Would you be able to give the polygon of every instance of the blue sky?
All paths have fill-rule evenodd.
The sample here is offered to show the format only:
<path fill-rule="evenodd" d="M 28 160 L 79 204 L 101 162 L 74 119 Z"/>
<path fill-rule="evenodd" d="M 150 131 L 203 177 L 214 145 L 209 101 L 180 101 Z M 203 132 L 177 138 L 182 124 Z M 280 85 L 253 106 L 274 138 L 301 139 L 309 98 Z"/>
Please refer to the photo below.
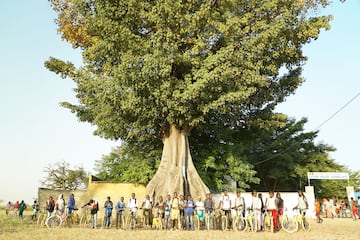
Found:
<path fill-rule="evenodd" d="M 51 56 L 81 64 L 80 52 L 71 48 L 69 44 L 62 41 L 56 30 L 56 25 L 52 22 L 55 16 L 46 0 L 14 0 L 12 1 L 0 1 L 0 107 L 1 111 L 0 126 L 0 161 L 2 170 L 0 176 L 0 200 L 7 201 L 23 200 L 30 202 L 36 197 L 39 181 L 45 177 L 44 168 L 49 165 L 64 160 L 74 166 L 82 166 L 87 170 L 93 172 L 94 162 L 104 154 L 109 153 L 112 148 L 120 143 L 106 140 L 93 135 L 94 127 L 78 121 L 76 117 L 67 110 L 58 106 L 61 101 L 76 101 L 73 91 L 74 85 L 71 80 L 64 80 L 44 68 L 44 61 Z M 305 129 L 309 131 L 315 129 L 353 97 L 360 92 L 360 83 L 357 71 L 360 67 L 360 33 L 359 29 L 360 19 L 360 0 L 348 0 L 344 5 L 334 0 L 334 4 L 325 11 L 334 15 L 331 31 L 322 31 L 319 39 L 306 46 L 304 50 L 309 59 L 305 66 L 303 75 L 306 81 L 297 91 L 295 95 L 289 97 L 287 101 L 279 106 L 277 110 L 296 118 L 307 117 L 309 121 Z M 360 111 L 360 96 L 321 128 L 319 136 L 316 141 L 331 144 L 338 149 L 332 156 L 338 163 L 343 164 L 354 170 L 360 170 L 357 148 L 360 131 L 358 126 Z"/>

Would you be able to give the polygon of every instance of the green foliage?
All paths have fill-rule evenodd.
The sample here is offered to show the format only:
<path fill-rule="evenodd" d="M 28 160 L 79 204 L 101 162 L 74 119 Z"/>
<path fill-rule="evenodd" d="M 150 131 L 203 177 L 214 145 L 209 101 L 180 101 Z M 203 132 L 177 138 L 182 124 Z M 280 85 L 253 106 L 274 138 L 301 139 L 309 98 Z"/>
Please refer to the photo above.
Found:
<path fill-rule="evenodd" d="M 189 139 L 195 165 L 204 181 L 213 189 L 220 189 L 228 176 L 237 181 L 240 188 L 246 189 L 252 184 L 258 183 L 259 179 L 268 187 L 281 179 L 282 183 L 291 182 L 301 173 L 292 173 L 305 165 L 317 163 L 312 154 L 320 148 L 313 143 L 316 133 L 301 133 L 302 122 L 288 122 L 284 116 L 272 114 L 274 107 L 295 91 L 302 82 L 301 69 L 306 60 L 301 47 L 319 37 L 320 29 L 329 29 L 331 16 L 317 16 L 315 11 L 330 4 L 327 0 L 296 1 L 290 0 L 260 0 L 190 1 L 172 0 L 150 1 L 129 0 L 125 1 L 86 0 L 49 0 L 58 15 L 56 22 L 63 38 L 82 51 L 84 66 L 76 69 L 71 63 L 52 58 L 44 64 L 48 69 L 64 77 L 72 78 L 76 84 L 75 92 L 79 102 L 75 104 L 65 102 L 61 105 L 70 109 L 82 121 L 89 122 L 97 127 L 95 134 L 105 138 L 122 140 L 125 144 L 98 162 L 99 178 L 146 183 L 154 173 L 159 160 L 161 139 L 167 136 L 170 124 L 191 134 Z M 271 161 L 259 164 L 263 160 L 270 158 L 277 152 L 285 150 L 290 146 L 291 150 Z M 138 168 L 145 172 L 139 175 Z"/>
<path fill-rule="evenodd" d="M 49 166 L 44 168 L 44 172 L 48 175 L 41 181 L 42 186 L 50 189 L 59 190 L 70 190 L 83 189 L 87 187 L 89 174 L 81 167 L 70 168 L 70 164 L 64 161 L 62 162 L 58 162 L 53 165 L 49 165 Z"/>
<path fill-rule="evenodd" d="M 154 175 L 160 161 L 159 156 L 161 156 L 161 148 L 150 150 L 152 149 L 141 149 L 140 146 L 134 146 L 136 145 L 128 146 L 127 144 L 123 144 L 121 147 L 115 148 L 112 150 L 110 154 L 103 156 L 101 160 L 96 161 L 96 169 L 98 173 L 97 176 L 101 179 L 106 179 L 107 181 L 111 181 L 128 182 L 142 184 L 147 184 Z"/>
<path fill-rule="evenodd" d="M 311 10 L 328 1 L 282 1 L 277 0 L 267 1 L 148 1 L 129 0 L 125 1 L 109 1 L 51 0 L 52 6 L 58 14 L 57 22 L 61 36 L 76 47 L 81 45 L 85 66 L 74 71 L 72 65 L 52 58 L 45 64 L 50 70 L 72 78 L 77 84 L 76 90 L 80 105 L 66 103 L 62 104 L 75 112 L 81 121 L 87 121 L 97 126 L 96 134 L 111 139 L 121 139 L 126 141 L 140 138 L 163 137 L 167 132 L 169 124 L 173 124 L 182 129 L 192 129 L 208 123 L 209 116 L 213 117 L 238 118 L 245 114 L 250 107 L 253 111 L 282 101 L 297 88 L 302 81 L 300 76 L 302 63 L 306 60 L 300 47 L 317 37 L 321 28 L 328 29 L 330 17 L 311 16 Z M 279 74 L 281 67 L 285 73 Z"/>

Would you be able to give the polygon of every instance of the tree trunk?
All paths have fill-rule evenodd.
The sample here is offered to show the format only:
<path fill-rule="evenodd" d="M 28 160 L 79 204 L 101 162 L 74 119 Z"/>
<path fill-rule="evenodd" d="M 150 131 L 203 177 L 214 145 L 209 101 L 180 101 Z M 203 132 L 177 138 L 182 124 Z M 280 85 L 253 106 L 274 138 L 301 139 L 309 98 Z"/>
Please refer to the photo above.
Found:
<path fill-rule="evenodd" d="M 201 196 L 203 200 L 205 195 L 209 191 L 208 187 L 203 182 L 197 172 L 193 163 L 189 149 L 188 132 L 178 130 L 174 125 L 170 125 L 170 134 L 162 140 L 164 145 L 161 161 L 158 169 L 155 175 L 146 188 L 146 194 L 149 194 L 152 198 L 154 202 L 157 201 L 159 196 L 163 196 L 165 198 L 168 193 L 172 195 L 175 191 L 180 195 L 185 195 L 183 196 L 191 195 L 194 197 Z"/>

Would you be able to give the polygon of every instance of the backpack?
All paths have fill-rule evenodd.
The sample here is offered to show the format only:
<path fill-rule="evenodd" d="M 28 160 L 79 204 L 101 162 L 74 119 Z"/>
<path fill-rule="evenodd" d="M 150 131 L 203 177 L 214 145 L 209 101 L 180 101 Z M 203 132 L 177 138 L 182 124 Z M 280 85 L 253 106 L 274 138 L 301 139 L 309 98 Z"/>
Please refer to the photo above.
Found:
<path fill-rule="evenodd" d="M 93 204 L 91 210 L 91 214 L 96 214 L 98 212 L 99 208 L 98 202 L 94 203 Z"/>

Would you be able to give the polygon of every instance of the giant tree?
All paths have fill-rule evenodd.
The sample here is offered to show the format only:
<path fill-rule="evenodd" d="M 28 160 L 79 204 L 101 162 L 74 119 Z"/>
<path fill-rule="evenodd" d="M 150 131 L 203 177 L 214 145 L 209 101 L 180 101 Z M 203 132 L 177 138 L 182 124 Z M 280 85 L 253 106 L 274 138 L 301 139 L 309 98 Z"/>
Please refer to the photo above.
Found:
<path fill-rule="evenodd" d="M 302 83 L 301 68 L 306 59 L 302 52 L 303 45 L 318 37 L 320 29 L 329 27 L 330 17 L 312 15 L 316 8 L 330 4 L 326 0 L 128 0 L 49 0 L 58 15 L 56 22 L 63 39 L 71 43 L 73 47 L 82 49 L 83 67 L 75 68 L 72 64 L 51 57 L 46 63 L 46 67 L 64 77 L 72 78 L 76 84 L 75 90 L 79 103 L 73 104 L 66 102 L 62 104 L 73 111 L 81 121 L 87 121 L 97 126 L 96 134 L 102 137 L 112 139 L 120 139 L 130 144 L 135 144 L 140 141 L 155 141 L 161 138 L 163 145 L 163 152 L 158 170 L 147 186 L 146 192 L 154 197 L 174 191 L 186 194 L 203 195 L 208 189 L 195 169 L 189 149 L 189 133 L 194 129 L 200 129 L 210 123 L 217 123 L 219 131 L 240 125 L 254 112 L 272 108 L 295 90 Z"/>

